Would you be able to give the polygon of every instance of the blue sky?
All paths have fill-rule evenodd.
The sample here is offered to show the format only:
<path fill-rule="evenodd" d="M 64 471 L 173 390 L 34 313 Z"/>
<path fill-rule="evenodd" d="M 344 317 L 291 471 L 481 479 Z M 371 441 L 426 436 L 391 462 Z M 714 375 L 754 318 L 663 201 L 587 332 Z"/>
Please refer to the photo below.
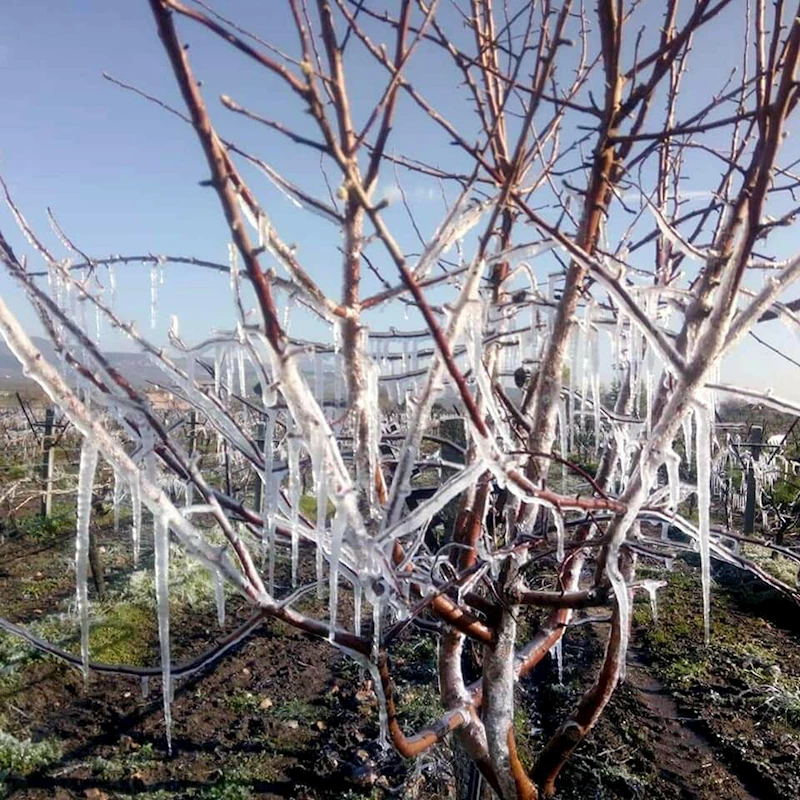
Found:
<path fill-rule="evenodd" d="M 46 206 L 51 206 L 64 229 L 85 250 L 97 256 L 113 253 L 170 253 L 226 261 L 228 236 L 214 191 L 197 185 L 209 175 L 193 131 L 161 110 L 102 79 L 105 71 L 183 108 L 145 0 L 111 3 L 100 0 L 54 3 L 50 0 L 5 0 L 0 41 L 0 169 L 24 213 L 47 242 L 60 253 L 47 224 Z M 222 109 L 217 99 L 223 92 L 247 106 L 302 128 L 306 123 L 302 110 L 282 86 L 193 24 L 179 20 L 180 36 L 189 43 L 193 66 L 221 132 L 315 190 L 323 186 L 316 157 L 256 125 L 236 118 Z M 227 277 L 180 266 L 170 266 L 161 287 L 156 339 L 166 335 L 167 311 L 180 317 L 182 334 L 191 339 L 234 322 Z M 287 242 L 297 243 L 301 260 L 323 287 L 338 296 L 339 242 L 324 222 L 297 211 L 256 174 L 243 170 Z M 686 111 L 702 105 L 730 67 L 730 44 L 739 13 L 736 9 L 694 49 L 694 78 L 686 83 Z M 798 369 L 749 344 L 725 367 L 726 377 L 742 383 L 771 382 L 779 394 L 800 396 Z M 475 125 L 443 62 L 428 51 L 421 51 L 410 75 L 454 122 L 469 132 Z M 294 34 L 278 0 L 231 0 L 223 11 L 287 50 L 296 52 Z M 395 129 L 393 145 L 398 151 L 423 152 L 429 161 L 457 164 L 455 154 L 443 136 L 407 103 Z M 149 329 L 149 268 L 133 265 L 116 270 L 121 316 L 138 319 L 143 332 Z M 437 187 L 402 176 L 424 234 L 430 235 L 443 209 Z M 351 91 L 357 109 L 373 96 L 384 77 L 372 61 L 354 46 L 350 63 Z M 0 290 L 34 331 L 35 319 L 18 289 L 2 274 Z M 688 190 L 702 190 L 712 184 L 718 167 L 707 159 L 699 159 Z M 771 323 L 759 333 L 776 345 L 797 351 L 797 339 Z M 407 250 L 414 250 L 413 234 L 397 208 L 388 215 Z M 421 319 L 408 319 L 395 307 L 377 325 L 421 328 Z M 22 252 L 26 251 L 5 208 L 0 209 L 0 225 Z M 318 325 L 296 322 L 292 332 L 326 335 Z M 774 243 L 782 256 L 791 254 L 791 232 Z M 388 169 L 380 190 L 396 196 L 394 174 Z M 108 347 L 121 347 L 120 338 L 106 335 Z M 638 21 L 655 24 L 657 20 L 645 15 Z M 386 258 L 374 249 L 379 263 Z"/>

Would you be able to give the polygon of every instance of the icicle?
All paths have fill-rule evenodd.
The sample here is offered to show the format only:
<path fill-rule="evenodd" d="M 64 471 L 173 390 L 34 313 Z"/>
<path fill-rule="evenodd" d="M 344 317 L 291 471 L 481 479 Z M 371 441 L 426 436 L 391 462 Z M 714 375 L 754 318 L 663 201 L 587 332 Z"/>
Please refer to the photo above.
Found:
<path fill-rule="evenodd" d="M 310 443 L 312 468 L 316 499 L 316 565 L 317 595 L 320 599 L 323 595 L 324 553 L 323 549 L 327 518 L 327 477 L 325 465 L 325 441 L 322 436 L 315 436 Z"/>
<path fill-rule="evenodd" d="M 669 491 L 669 507 L 676 512 L 680 501 L 680 477 L 679 473 L 680 457 L 671 450 L 667 452 L 665 462 L 667 472 Z"/>
<path fill-rule="evenodd" d="M 299 518 L 301 494 L 301 489 L 299 455 L 300 444 L 293 432 L 289 435 L 288 448 L 288 499 L 290 507 L 291 560 L 291 584 L 293 588 L 297 586 L 299 559 Z"/>
<path fill-rule="evenodd" d="M 366 399 L 368 420 L 368 454 L 370 474 L 367 478 L 368 495 L 373 513 L 377 514 L 379 504 L 376 489 L 376 477 L 380 468 L 380 460 L 381 412 L 379 398 L 379 368 L 377 364 L 373 363 L 367 366 L 367 394 Z"/>
<path fill-rule="evenodd" d="M 88 336 L 88 306 L 87 308 L 88 299 L 78 295 L 80 316 L 80 328 L 83 333 Z"/>
<path fill-rule="evenodd" d="M 229 349 L 226 353 L 225 362 L 225 388 L 229 398 L 232 393 L 233 387 L 233 352 Z"/>
<path fill-rule="evenodd" d="M 360 653 L 345 648 L 341 648 L 357 663 L 370 674 L 377 699 L 379 718 L 379 736 L 378 741 L 379 749 L 383 752 L 389 749 L 388 730 L 388 717 L 386 709 L 386 699 L 385 694 L 380 676 L 378 665 L 365 657 Z"/>
<path fill-rule="evenodd" d="M 629 357 L 626 322 L 628 317 L 620 310 L 618 310 L 614 338 L 614 347 L 615 353 L 614 362 L 618 370 L 620 382 L 624 379 L 625 372 L 629 362 Z"/>
<path fill-rule="evenodd" d="M 284 331 L 288 334 L 290 330 L 292 319 L 292 313 L 296 305 L 296 295 L 292 292 L 287 298 L 284 309 L 284 314 L 283 325 Z"/>
<path fill-rule="evenodd" d="M 239 390 L 241 398 L 246 398 L 247 394 L 246 380 L 245 355 L 244 348 L 240 346 L 237 349 L 237 362 L 239 385 Z"/>
<path fill-rule="evenodd" d="M 214 571 L 213 575 L 215 600 L 216 604 L 218 624 L 223 629 L 225 625 L 226 608 L 225 591 L 225 586 L 222 574 Z"/>
<path fill-rule="evenodd" d="M 113 529 L 115 533 L 119 531 L 122 491 L 122 479 L 115 467 L 114 472 L 113 501 Z"/>
<path fill-rule="evenodd" d="M 171 735 L 172 721 L 171 709 L 172 689 L 169 618 L 169 529 L 166 517 L 159 515 L 154 518 L 154 529 L 155 577 L 158 623 L 163 689 L 164 711 L 168 754 L 171 753 L 172 745 Z"/>
<path fill-rule="evenodd" d="M 556 555 L 558 563 L 562 563 L 564 559 L 565 527 L 563 517 L 559 510 L 554 508 L 552 513 L 556 531 L 557 555 Z"/>
<path fill-rule="evenodd" d="M 235 300 L 238 293 L 238 273 L 239 269 L 238 260 L 238 249 L 233 242 L 228 242 L 229 275 L 231 292 Z"/>
<path fill-rule="evenodd" d="M 559 684 L 563 684 L 563 637 L 560 637 L 550 650 L 551 657 L 554 657 L 557 665 L 558 679 Z"/>
<path fill-rule="evenodd" d="M 150 321 L 151 329 L 155 329 L 157 317 L 157 305 L 158 283 L 158 270 L 157 263 L 153 262 L 150 267 Z"/>
<path fill-rule="evenodd" d="M 334 642 L 334 637 L 337 618 L 338 604 L 338 580 L 343 537 L 346 525 L 346 518 L 338 503 L 336 503 L 336 512 L 331 523 L 331 546 L 329 562 L 329 614 L 330 626 L 329 639 Z"/>
<path fill-rule="evenodd" d="M 653 358 L 652 349 L 648 347 L 647 353 L 645 357 L 645 393 L 646 403 L 645 407 L 646 421 L 646 431 L 649 436 L 652 424 L 652 416 L 654 395 Z"/>
<path fill-rule="evenodd" d="M 620 671 L 619 682 L 624 681 L 626 670 L 626 659 L 630 630 L 631 611 L 628 587 L 619 567 L 619 555 L 618 551 L 609 554 L 606 571 L 615 597 L 618 613 L 620 664 Z"/>
<path fill-rule="evenodd" d="M 324 402 L 324 380 L 323 357 L 321 353 L 315 350 L 313 358 L 314 372 L 314 394 L 317 401 L 321 406 Z"/>
<path fill-rule="evenodd" d="M 569 421 L 568 417 L 569 413 L 569 399 L 565 398 L 563 404 L 557 408 L 558 421 L 559 425 L 559 436 L 560 454 L 562 458 L 567 459 L 569 454 L 568 451 L 568 427 Z"/>
<path fill-rule="evenodd" d="M 221 347 L 217 346 L 214 352 L 214 363 L 213 367 L 214 373 L 214 391 L 217 396 L 220 396 L 221 382 L 221 374 L 222 364 L 224 357 L 224 351 Z"/>
<path fill-rule="evenodd" d="M 569 441 L 568 449 L 569 453 L 573 453 L 575 449 L 576 424 L 575 419 L 575 396 L 576 374 L 576 368 L 578 352 L 578 342 L 575 336 L 571 335 L 567 344 L 568 350 L 571 354 L 570 360 L 569 375 L 568 401 L 569 415 L 568 419 Z"/>
<path fill-rule="evenodd" d="M 147 700 L 149 696 L 149 676 L 141 676 L 141 691 L 143 700 Z"/>
<path fill-rule="evenodd" d="M 692 457 L 692 411 L 688 410 L 682 420 L 682 426 L 685 449 L 685 458 L 687 464 L 691 463 Z"/>
<path fill-rule="evenodd" d="M 560 453 L 562 458 L 566 458 L 564 451 L 566 446 L 565 443 L 566 430 L 565 426 L 566 408 L 564 404 L 559 403 L 556 408 L 557 423 Z M 567 468 L 565 463 L 561 463 L 561 489 L 562 493 L 566 493 L 567 489 Z"/>
<path fill-rule="evenodd" d="M 665 581 L 648 579 L 641 582 L 642 587 L 648 594 L 654 624 L 658 624 L 657 590 L 667 585 Z"/>
<path fill-rule="evenodd" d="M 77 294 L 73 289 L 73 283 L 68 279 L 64 281 L 65 299 L 64 297 L 65 310 L 68 309 L 70 315 L 73 319 L 77 319 L 76 294 Z M 65 271 L 68 271 L 69 267 L 69 261 L 63 263 Z"/>
<path fill-rule="evenodd" d="M 710 495 L 711 435 L 708 410 L 704 407 L 698 406 L 695 413 L 696 419 L 697 453 L 696 460 L 697 490 L 699 521 L 699 539 L 701 563 L 701 577 L 703 600 L 704 631 L 706 645 L 710 643 Z"/>
<path fill-rule="evenodd" d="M 353 585 L 353 602 L 354 606 L 353 623 L 354 634 L 357 636 L 361 636 L 361 629 L 362 625 L 361 621 L 362 611 L 362 600 L 363 590 L 361 584 L 356 580 Z"/>
<path fill-rule="evenodd" d="M 264 469 L 262 483 L 262 506 L 259 510 L 264 521 L 263 542 L 263 551 L 268 551 L 269 566 L 268 571 L 268 591 L 274 596 L 275 546 L 274 540 L 275 528 L 274 506 L 275 502 L 275 477 L 273 472 L 274 456 L 274 434 L 276 417 L 275 413 L 265 412 L 263 453 L 264 451 Z"/>
<path fill-rule="evenodd" d="M 372 598 L 373 624 L 372 660 L 377 661 L 380 652 L 381 634 L 382 632 L 381 627 L 384 603 L 382 597 L 377 595 Z"/>
<path fill-rule="evenodd" d="M 586 306 L 583 329 L 578 328 L 581 346 L 581 357 L 580 361 L 581 371 L 580 394 L 581 392 L 580 407 L 580 421 L 581 431 L 585 434 L 587 427 L 586 419 L 587 413 L 587 397 L 589 386 L 590 336 L 593 307 L 591 302 Z"/>
<path fill-rule="evenodd" d="M 131 493 L 132 515 L 132 533 L 133 557 L 134 567 L 138 567 L 140 551 L 141 534 L 142 524 L 142 508 L 140 478 L 138 470 L 130 487 Z"/>
<path fill-rule="evenodd" d="M 97 448 L 84 441 L 81 449 L 77 503 L 76 569 L 77 591 L 77 604 L 80 621 L 81 635 L 81 658 L 84 681 L 88 683 L 89 671 L 89 619 L 88 596 L 89 535 L 92 505 L 92 493 L 98 457 Z"/>
<path fill-rule="evenodd" d="M 332 325 L 332 329 L 333 349 L 335 355 L 338 355 L 340 353 L 341 345 L 341 329 L 339 321 L 334 321 Z"/>
<path fill-rule="evenodd" d="M 115 309 L 117 296 L 117 285 L 115 268 L 113 264 L 109 264 L 107 268 L 110 288 L 110 306 L 112 311 Z M 55 301 L 58 303 L 60 298 L 58 295 Z"/>
<path fill-rule="evenodd" d="M 547 306 L 547 325 L 548 331 L 552 331 L 553 320 L 555 315 L 555 308 L 557 307 L 558 303 L 555 296 L 555 289 L 558 276 L 555 272 L 548 275 L 547 288 L 547 298 L 549 302 Z"/>
<path fill-rule="evenodd" d="M 599 339 L 599 333 L 596 329 L 590 332 L 591 337 L 590 360 L 590 375 L 594 420 L 594 450 L 596 455 L 599 453 L 601 444 L 601 411 L 600 378 Z"/>

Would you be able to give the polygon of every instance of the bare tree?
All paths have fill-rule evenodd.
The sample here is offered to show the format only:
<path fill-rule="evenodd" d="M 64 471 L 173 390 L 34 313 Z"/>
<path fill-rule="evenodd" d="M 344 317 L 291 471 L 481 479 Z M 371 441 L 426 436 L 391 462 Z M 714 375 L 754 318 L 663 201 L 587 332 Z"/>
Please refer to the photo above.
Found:
<path fill-rule="evenodd" d="M 170 535 L 253 603 L 254 617 L 206 656 L 209 660 L 268 615 L 325 638 L 372 671 L 390 741 L 403 756 L 416 756 L 452 732 L 501 798 L 549 797 L 565 761 L 597 721 L 624 673 L 634 590 L 656 590 L 636 577 L 637 558 L 671 558 L 681 546 L 654 533 L 673 525 L 696 542 L 701 559 L 707 637 L 711 557 L 751 570 L 796 599 L 794 592 L 727 547 L 709 517 L 716 398 L 743 395 L 800 414 L 793 402 L 720 382 L 718 366 L 760 320 L 777 317 L 796 330 L 800 303 L 785 300 L 800 263 L 769 248 L 776 229 L 794 223 L 799 178 L 780 150 L 797 102 L 800 25 L 793 4 L 760 0 L 700 0 L 680 10 L 678 2 L 526 2 L 399 0 L 380 8 L 354 0 L 288 0 L 268 13 L 285 15 L 297 33 L 295 50 L 287 53 L 198 0 L 148 0 L 155 24 L 186 107 L 178 110 L 146 91 L 112 79 L 187 122 L 201 146 L 232 239 L 230 265 L 184 256 L 89 256 L 54 223 L 70 258 L 62 261 L 45 247 L 5 191 L 18 224 L 46 267 L 46 287 L 0 234 L 2 261 L 27 291 L 58 351 L 58 365 L 44 362 L 6 305 L 0 302 L 0 329 L 21 363 L 85 436 L 79 481 L 77 566 L 84 669 L 137 670 L 89 663 L 86 567 L 89 496 L 99 453 L 131 491 L 136 538 L 140 535 L 142 502 L 153 514 L 165 713 L 172 679 L 199 665 L 170 665 L 166 583 Z M 173 357 L 119 317 L 98 276 L 118 262 L 183 263 L 230 272 L 235 326 L 191 345 L 172 327 Z M 226 94 L 221 106 L 301 148 L 320 165 L 319 178 L 296 179 L 224 137 L 213 122 L 177 26 L 200 26 L 260 67 L 306 114 L 294 128 L 276 105 L 250 109 Z M 594 684 L 542 750 L 530 775 L 518 759 L 513 725 L 515 684 L 559 644 L 578 609 L 611 606 L 606 652 Z M 209 422 L 228 451 L 264 485 L 256 495 L 210 478 L 137 387 L 111 366 L 70 305 L 77 301 L 126 334 L 162 368 L 169 390 Z M 411 735 L 398 724 L 392 690 L 391 644 L 406 625 L 425 621 L 439 639 L 439 687 L 446 714 L 437 724 Z M 337 300 L 320 288 L 321 269 L 285 240 L 241 172 L 253 166 L 301 212 L 337 233 L 342 289 Z M 723 29 L 741 54 L 741 64 L 717 87 L 695 69 L 696 54 Z M 439 409 L 456 406 L 468 433 L 463 465 L 437 458 Z M 319 343 L 287 334 L 278 293 L 300 318 L 316 318 L 332 337 Z M 447 209 L 436 227 L 425 224 L 408 186 L 442 195 Z M 300 462 L 310 463 L 317 509 L 316 521 L 301 513 Z M 192 488 L 188 507 L 179 509 L 160 485 L 159 473 L 171 473 Z M 468 686 L 463 673 L 467 639 L 482 648 L 481 679 Z M 404 306 L 422 323 L 407 332 L 381 323 L 381 313 Z M 459 509 L 443 543 L 425 534 L 450 503 Z M 327 615 L 312 619 L 296 605 L 313 590 L 328 598 Z M 519 641 L 519 618 L 542 608 L 548 613 L 529 641 Z M 454 91 L 437 102 L 428 98 L 425 73 L 434 69 Z M 290 552 L 291 589 L 275 584 L 276 552 Z M 600 461 L 591 476 L 571 456 L 581 441 Z M 680 502 L 696 491 L 700 524 L 680 516 Z M 678 465 L 695 453 L 697 484 L 681 482 Z M 408 498 L 433 473 L 436 488 L 410 510 Z M 257 373 L 262 399 L 248 398 L 245 374 Z M 301 553 L 314 552 L 315 579 L 300 572 Z M 614 407 L 604 404 L 600 383 L 614 377 Z M 212 352 L 214 385 L 199 378 Z M 431 148 L 392 146 L 398 134 Z M 350 630 L 342 623 L 345 600 L 355 609 Z M 394 412 L 381 412 L 381 396 L 399 399 Z M 372 626 L 361 622 L 362 598 L 372 609 Z M 213 528 L 227 541 L 221 550 L 208 538 Z M 94 408 L 116 415 L 115 427 Z M 275 465 L 289 468 L 284 484 Z"/>

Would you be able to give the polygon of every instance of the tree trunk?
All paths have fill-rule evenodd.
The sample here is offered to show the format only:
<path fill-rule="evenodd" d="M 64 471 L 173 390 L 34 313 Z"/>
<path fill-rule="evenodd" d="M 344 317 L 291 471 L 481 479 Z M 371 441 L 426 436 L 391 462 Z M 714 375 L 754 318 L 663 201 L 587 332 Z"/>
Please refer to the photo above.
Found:
<path fill-rule="evenodd" d="M 89 560 L 94 584 L 98 596 L 102 598 L 105 594 L 105 584 L 102 557 L 97 542 L 96 530 L 94 526 L 90 526 L 89 537 Z"/>

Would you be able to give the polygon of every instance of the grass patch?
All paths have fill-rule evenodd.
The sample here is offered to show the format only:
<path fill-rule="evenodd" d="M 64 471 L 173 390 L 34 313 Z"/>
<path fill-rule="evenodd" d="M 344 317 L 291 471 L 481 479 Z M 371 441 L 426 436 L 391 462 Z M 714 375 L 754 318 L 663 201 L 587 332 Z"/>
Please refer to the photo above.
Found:
<path fill-rule="evenodd" d="M 753 561 L 758 566 L 769 574 L 792 587 L 796 585 L 798 573 L 798 562 L 780 555 L 775 556 L 765 548 L 750 544 L 743 544 L 742 549 L 742 555 Z"/>
<path fill-rule="evenodd" d="M 156 762 L 152 743 L 146 743 L 137 749 L 126 753 L 122 753 L 117 757 L 110 759 L 99 757 L 94 758 L 91 762 L 91 767 L 94 774 L 104 780 L 111 781 L 117 781 L 128 778 L 142 768 L 151 766 Z"/>
<path fill-rule="evenodd" d="M 29 739 L 21 740 L 5 732 L 0 730 L 0 782 L 7 777 L 23 777 L 43 768 L 60 758 L 61 750 L 57 743 L 49 739 L 34 743 Z"/>
<path fill-rule="evenodd" d="M 438 719 L 443 712 L 438 693 L 431 684 L 419 684 L 399 688 L 397 694 L 398 717 L 403 727 L 415 733 L 422 728 Z"/>
<path fill-rule="evenodd" d="M 800 676 L 784 673 L 780 668 L 786 661 L 764 635 L 770 625 L 758 617 L 749 620 L 747 630 L 743 632 L 741 620 L 736 614 L 737 600 L 723 591 L 712 592 L 711 643 L 705 647 L 703 640 L 699 577 L 681 568 L 667 576 L 668 586 L 659 592 L 659 626 L 644 622 L 642 614 L 636 613 L 635 620 L 648 649 L 654 670 L 668 687 L 678 692 L 705 692 L 705 686 L 718 684 L 737 689 L 716 696 L 715 703 L 734 711 L 747 713 L 771 727 L 800 730 Z"/>
<path fill-rule="evenodd" d="M 170 604 L 173 608 L 184 606 L 196 611 L 207 610 L 215 603 L 212 577 L 209 569 L 177 547 L 170 546 Z M 155 578 L 152 570 L 139 570 L 131 575 L 126 595 L 133 602 L 139 605 L 153 608 L 155 604 Z"/>
<path fill-rule="evenodd" d="M 233 710 L 239 712 L 257 712 L 261 703 L 264 699 L 264 697 L 242 689 L 238 689 L 226 698 L 226 705 Z"/>
<path fill-rule="evenodd" d="M 0 678 L 5 682 L 21 667 L 33 660 L 46 657 L 45 655 L 21 638 L 10 633 L 0 632 Z M 34 634 L 47 641 L 60 646 L 66 645 L 77 637 L 73 622 L 66 615 L 56 614 L 31 623 L 27 627 Z"/>
<path fill-rule="evenodd" d="M 63 509 L 59 508 L 53 511 L 51 516 L 44 518 L 37 512 L 14 519 L 12 525 L 18 535 L 39 542 L 48 542 L 57 538 L 61 535 L 73 531 L 76 524 L 74 510 Z"/>
<path fill-rule="evenodd" d="M 298 699 L 291 699 L 284 703 L 271 709 L 271 713 L 278 719 L 284 721 L 294 720 L 301 724 L 309 725 L 321 718 L 321 712 L 318 707 L 306 701 Z"/>

